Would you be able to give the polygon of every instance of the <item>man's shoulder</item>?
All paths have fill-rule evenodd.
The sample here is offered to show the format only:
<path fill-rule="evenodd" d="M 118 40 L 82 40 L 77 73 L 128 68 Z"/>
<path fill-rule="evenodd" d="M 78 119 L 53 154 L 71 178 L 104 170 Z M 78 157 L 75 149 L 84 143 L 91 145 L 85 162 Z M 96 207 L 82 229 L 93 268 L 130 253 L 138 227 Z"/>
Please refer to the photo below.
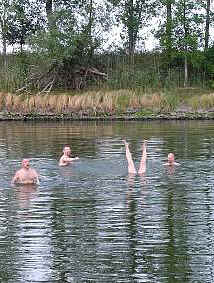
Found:
<path fill-rule="evenodd" d="M 19 174 L 23 172 L 23 168 L 19 169 L 16 171 L 16 174 Z"/>
<path fill-rule="evenodd" d="M 167 163 L 162 164 L 165 166 L 179 166 L 181 164 L 179 163 L 175 162 L 172 164 L 171 164 L 167 162 Z"/>
<path fill-rule="evenodd" d="M 60 160 L 63 160 L 67 158 L 67 156 L 63 155 L 60 157 Z"/>

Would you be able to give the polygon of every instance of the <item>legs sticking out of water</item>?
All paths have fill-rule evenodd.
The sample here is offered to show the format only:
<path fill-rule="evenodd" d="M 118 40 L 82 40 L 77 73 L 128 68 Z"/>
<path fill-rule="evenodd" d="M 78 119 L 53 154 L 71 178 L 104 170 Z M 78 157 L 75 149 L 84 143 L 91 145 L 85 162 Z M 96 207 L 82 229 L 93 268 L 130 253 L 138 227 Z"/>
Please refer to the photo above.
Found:
<path fill-rule="evenodd" d="M 135 174 L 137 173 L 135 167 L 132 157 L 132 156 L 129 149 L 129 145 L 126 141 L 125 139 L 124 141 L 126 152 L 126 156 L 128 163 L 128 170 L 129 174 Z"/>
<path fill-rule="evenodd" d="M 128 144 L 125 139 L 124 141 L 126 152 L 126 156 L 128 163 L 128 173 L 131 174 L 136 174 L 137 172 L 135 168 L 134 162 L 133 161 L 132 156 L 129 149 L 129 144 Z M 144 174 L 146 171 L 146 167 L 147 151 L 146 147 L 147 145 L 147 141 L 144 141 L 142 147 L 142 155 L 140 163 L 140 166 L 138 172 L 139 175 Z"/>
<path fill-rule="evenodd" d="M 140 166 L 138 172 L 139 175 L 144 174 L 146 172 L 146 168 L 147 152 L 147 142 L 146 139 L 143 143 L 142 148 L 142 155 L 140 163 Z"/>

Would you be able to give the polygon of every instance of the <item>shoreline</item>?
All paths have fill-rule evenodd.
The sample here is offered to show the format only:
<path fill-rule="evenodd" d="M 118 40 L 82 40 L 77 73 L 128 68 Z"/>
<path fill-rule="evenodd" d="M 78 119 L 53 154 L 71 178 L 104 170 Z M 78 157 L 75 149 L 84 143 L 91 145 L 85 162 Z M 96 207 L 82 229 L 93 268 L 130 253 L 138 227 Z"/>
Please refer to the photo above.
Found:
<path fill-rule="evenodd" d="M 91 91 L 79 94 L 72 95 L 63 93 L 55 93 L 39 95 L 22 94 L 18 95 L 11 93 L 0 92 L 0 121 L 92 121 L 134 121 L 157 120 L 214 120 L 214 93 L 203 89 L 192 89 L 186 88 L 184 89 L 176 89 L 172 92 L 153 92 L 149 94 L 136 92 L 133 90 L 101 91 Z"/>
<path fill-rule="evenodd" d="M 115 114 L 109 115 L 101 113 L 96 113 L 96 115 L 89 115 L 81 112 L 75 113 L 49 113 L 45 114 L 41 113 L 34 113 L 4 112 L 0 112 L 0 121 L 135 121 L 168 120 L 214 120 L 214 111 L 190 111 L 192 112 L 184 111 L 173 111 L 175 112 L 164 113 L 142 114 L 141 112 L 137 112 L 133 113 L 125 112 L 121 114 Z"/>

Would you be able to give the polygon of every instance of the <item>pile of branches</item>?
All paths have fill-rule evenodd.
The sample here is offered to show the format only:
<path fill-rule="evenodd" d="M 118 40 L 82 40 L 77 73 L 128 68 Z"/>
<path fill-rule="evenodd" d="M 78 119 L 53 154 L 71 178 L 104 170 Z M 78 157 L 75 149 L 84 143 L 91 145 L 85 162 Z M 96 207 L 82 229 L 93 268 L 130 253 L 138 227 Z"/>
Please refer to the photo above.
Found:
<path fill-rule="evenodd" d="M 47 93 L 53 90 L 78 90 L 83 89 L 88 87 L 91 82 L 97 82 L 102 80 L 107 80 L 107 74 L 99 71 L 97 68 L 90 66 L 84 66 L 71 64 L 68 62 L 61 63 L 54 62 L 50 66 L 46 71 L 35 70 L 35 67 L 31 70 L 28 78 L 26 84 L 22 87 L 16 90 L 17 93 L 21 92 L 25 92 L 29 93 L 37 91 L 37 94 Z"/>

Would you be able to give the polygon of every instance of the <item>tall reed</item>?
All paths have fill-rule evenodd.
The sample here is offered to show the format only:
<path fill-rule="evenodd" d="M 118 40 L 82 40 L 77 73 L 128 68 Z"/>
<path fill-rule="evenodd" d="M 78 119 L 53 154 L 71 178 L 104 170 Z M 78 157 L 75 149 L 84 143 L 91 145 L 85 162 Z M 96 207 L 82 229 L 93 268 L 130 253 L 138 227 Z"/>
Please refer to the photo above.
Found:
<path fill-rule="evenodd" d="M 214 93 L 209 93 L 211 94 L 205 94 L 200 96 L 196 96 L 189 99 L 188 104 L 189 105 L 196 111 L 201 110 L 209 110 L 210 108 L 214 108 Z"/>
<path fill-rule="evenodd" d="M 170 112 L 175 110 L 182 104 L 186 104 L 195 110 L 204 109 L 209 109 L 214 107 L 214 93 L 201 94 L 200 92 L 191 95 L 188 93 L 185 97 L 184 92 L 181 96 L 178 91 L 172 93 L 167 91 L 163 92 L 143 93 L 138 90 L 117 90 L 109 91 L 89 91 L 85 93 L 72 95 L 67 93 L 61 94 L 29 95 L 24 94 L 20 95 L 0 92 L 0 109 L 3 110 L 24 113 L 69 113 L 84 112 L 90 115 L 96 115 L 100 113 L 111 114 L 118 112 L 124 112 L 134 109 L 132 110 L 140 111 L 146 109 L 156 112 Z"/>

